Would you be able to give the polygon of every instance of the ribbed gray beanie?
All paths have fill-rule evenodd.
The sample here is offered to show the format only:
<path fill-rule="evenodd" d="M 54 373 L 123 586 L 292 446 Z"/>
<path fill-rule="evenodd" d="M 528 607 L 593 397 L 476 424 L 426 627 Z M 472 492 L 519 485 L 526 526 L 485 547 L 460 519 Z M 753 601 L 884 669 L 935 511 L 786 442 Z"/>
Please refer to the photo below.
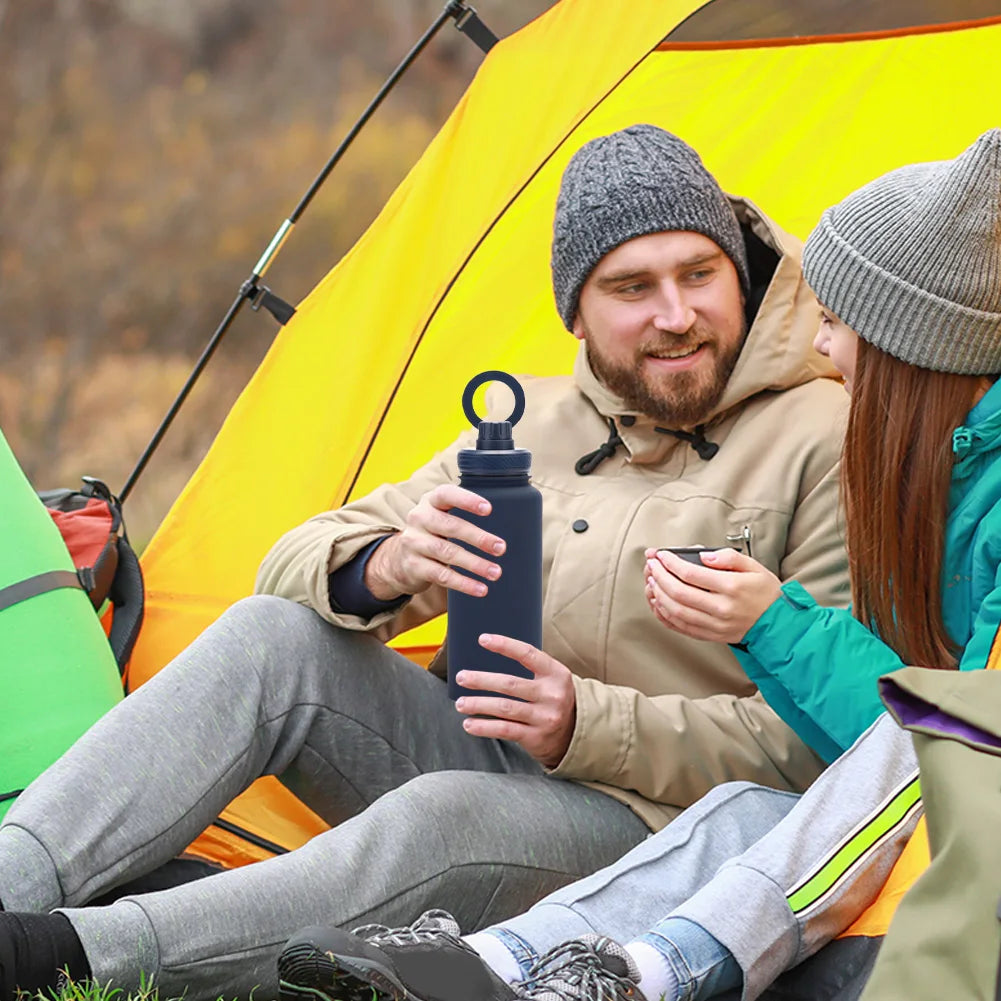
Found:
<path fill-rule="evenodd" d="M 803 263 L 804 276 L 820 301 L 863 339 L 902 361 L 927 369 L 964 374 L 993 374 L 1001 372 L 1001 128 L 987 131 L 956 159 L 908 165 L 881 176 L 826 210 L 805 245 Z"/>
<path fill-rule="evenodd" d="M 746 295 L 749 288 L 749 273 L 744 243 L 738 221 L 725 194 L 692 148 L 674 135 L 653 125 L 639 124 L 589 142 L 577 151 L 564 171 L 555 213 L 551 262 L 554 293 L 559 314 L 568 330 L 572 329 L 581 288 L 599 261 L 616 247 L 636 237 L 664 231 L 696 231 L 714 240 L 733 261 Z"/>

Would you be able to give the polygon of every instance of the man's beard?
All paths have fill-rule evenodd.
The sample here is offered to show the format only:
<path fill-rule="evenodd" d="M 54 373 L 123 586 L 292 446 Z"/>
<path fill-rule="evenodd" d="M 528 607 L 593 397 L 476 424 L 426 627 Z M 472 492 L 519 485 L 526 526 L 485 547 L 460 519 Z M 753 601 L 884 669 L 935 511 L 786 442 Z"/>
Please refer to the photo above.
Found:
<path fill-rule="evenodd" d="M 616 364 L 600 354 L 585 337 L 586 355 L 593 372 L 602 384 L 621 399 L 627 408 L 652 418 L 661 425 L 672 428 L 692 427 L 705 421 L 721 398 L 738 359 L 746 333 L 746 328 L 724 354 L 720 354 L 720 338 L 696 324 L 684 340 L 668 334 L 663 340 L 644 344 L 637 352 L 632 366 Z M 645 371 L 645 357 L 666 352 L 676 353 L 687 344 L 693 348 L 700 343 L 713 353 L 714 368 L 707 378 L 703 364 L 696 369 L 663 374 L 658 380 Z"/>

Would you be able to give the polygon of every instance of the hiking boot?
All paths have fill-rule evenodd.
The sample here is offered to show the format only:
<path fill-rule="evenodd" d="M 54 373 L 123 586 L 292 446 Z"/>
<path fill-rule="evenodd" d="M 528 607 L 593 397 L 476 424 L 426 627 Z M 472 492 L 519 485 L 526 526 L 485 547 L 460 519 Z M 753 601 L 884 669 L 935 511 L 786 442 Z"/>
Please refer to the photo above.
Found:
<path fill-rule="evenodd" d="M 637 985 L 640 978 L 639 970 L 625 949 L 609 938 L 591 934 L 559 945 L 538 960 L 524 980 L 513 986 L 517 997 L 534 1001 L 639 1001 L 645 1000 Z"/>
<path fill-rule="evenodd" d="M 460 928 L 448 912 L 431 909 L 408 927 L 392 929 L 381 925 L 367 925 L 347 933 L 329 925 L 305 928 L 288 940 L 278 959 L 280 1001 L 430 1001 L 515 1001 L 519 995 L 492 972 L 475 951 L 459 938 Z"/>

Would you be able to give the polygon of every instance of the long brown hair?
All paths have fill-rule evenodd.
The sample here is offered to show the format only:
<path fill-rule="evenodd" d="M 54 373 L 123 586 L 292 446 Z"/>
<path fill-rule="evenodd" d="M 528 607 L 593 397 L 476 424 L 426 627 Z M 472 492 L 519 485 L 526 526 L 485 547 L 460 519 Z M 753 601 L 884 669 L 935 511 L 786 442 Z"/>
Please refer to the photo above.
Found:
<path fill-rule="evenodd" d="M 953 464 L 952 431 L 963 422 L 972 404 L 980 377 L 930 371 L 902 362 L 859 339 L 843 462 L 843 490 L 851 588 L 855 616 L 880 636 L 907 664 L 955 668 L 959 647 L 946 630 L 942 614 L 943 558 L 949 493 Z"/>

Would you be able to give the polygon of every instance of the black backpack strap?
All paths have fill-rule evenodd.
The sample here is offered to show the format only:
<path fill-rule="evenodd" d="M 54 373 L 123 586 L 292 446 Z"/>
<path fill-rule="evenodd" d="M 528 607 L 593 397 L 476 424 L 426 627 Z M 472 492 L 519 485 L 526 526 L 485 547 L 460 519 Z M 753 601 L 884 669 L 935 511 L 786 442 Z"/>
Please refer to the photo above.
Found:
<path fill-rule="evenodd" d="M 68 570 L 58 570 L 43 573 L 0 589 L 0 611 L 26 600 L 51 591 L 64 588 L 84 589 L 76 572 Z"/>
<path fill-rule="evenodd" d="M 123 675 L 137 639 L 144 618 L 144 586 L 142 572 L 138 559 L 125 537 L 119 537 L 118 542 L 118 566 L 108 596 L 114 607 L 114 611 L 109 636 L 109 641 L 120 671 Z"/>

